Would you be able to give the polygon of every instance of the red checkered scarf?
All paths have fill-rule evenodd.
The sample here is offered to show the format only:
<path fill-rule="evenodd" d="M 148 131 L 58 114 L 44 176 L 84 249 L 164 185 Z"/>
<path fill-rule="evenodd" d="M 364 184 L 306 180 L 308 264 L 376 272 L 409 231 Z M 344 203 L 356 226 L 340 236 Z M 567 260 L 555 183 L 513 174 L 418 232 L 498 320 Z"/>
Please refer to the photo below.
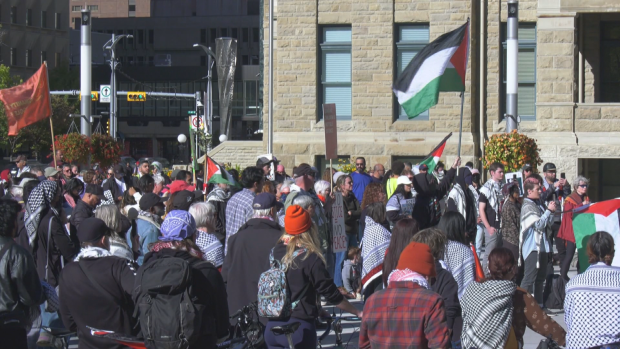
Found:
<path fill-rule="evenodd" d="M 427 289 L 430 289 L 427 279 L 419 273 L 412 271 L 408 269 L 401 270 L 395 269 L 390 274 L 388 278 L 388 287 L 391 282 L 408 281 L 415 283 Z"/>

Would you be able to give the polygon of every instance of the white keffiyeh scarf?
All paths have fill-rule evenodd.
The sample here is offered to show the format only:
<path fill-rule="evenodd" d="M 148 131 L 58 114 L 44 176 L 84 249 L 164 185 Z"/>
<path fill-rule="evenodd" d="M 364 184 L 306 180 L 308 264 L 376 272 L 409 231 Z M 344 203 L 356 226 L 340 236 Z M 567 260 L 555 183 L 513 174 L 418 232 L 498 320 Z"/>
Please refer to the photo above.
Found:
<path fill-rule="evenodd" d="M 566 286 L 566 294 L 564 306 L 565 312 L 565 320 L 567 327 L 566 348 L 592 348 L 620 342 L 620 293 L 620 268 L 608 266 L 602 263 L 591 266 L 583 273 L 572 278 Z"/>
<path fill-rule="evenodd" d="M 495 182 L 494 180 L 490 179 L 484 184 L 480 190 L 480 193 L 485 195 L 488 200 L 490 205 L 496 213 L 497 220 L 499 220 L 500 209 L 499 205 L 503 198 L 501 191 L 501 187 L 500 183 Z"/>
<path fill-rule="evenodd" d="M 472 250 L 467 246 L 461 243 L 449 240 L 445 247 L 444 258 L 445 269 L 452 274 L 458 286 L 458 297 L 461 299 L 467 288 L 474 279 L 475 271 L 475 264 Z"/>
<path fill-rule="evenodd" d="M 57 195 L 59 189 L 58 182 L 46 180 L 38 184 L 31 192 L 27 202 L 24 217 L 25 225 L 28 235 L 30 246 L 33 246 L 36 236 L 37 231 L 41 218 L 41 213 L 47 208 L 49 208 L 57 218 L 59 216 L 57 211 L 50 204 Z"/>
<path fill-rule="evenodd" d="M 394 269 L 390 274 L 388 278 L 388 287 L 391 282 L 409 281 L 417 284 L 427 289 L 430 289 L 427 279 L 422 275 L 409 269 L 400 270 Z"/>
<path fill-rule="evenodd" d="M 216 236 L 212 234 L 202 231 L 197 231 L 196 245 L 198 246 L 203 254 L 203 259 L 210 262 L 217 268 L 223 265 L 224 259 L 224 247 Z"/>
<path fill-rule="evenodd" d="M 382 276 L 382 269 L 386 251 L 389 246 L 391 238 L 391 233 L 384 227 L 367 216 L 366 215 L 365 222 L 366 224 L 362 241 L 362 284 L 364 288 L 375 279 Z"/>
<path fill-rule="evenodd" d="M 462 309 L 463 325 L 461 339 L 463 348 L 492 349 L 503 348 L 508 338 L 512 324 L 513 310 L 513 296 L 516 291 L 516 284 L 511 281 L 499 280 L 489 280 L 483 283 L 474 282 L 470 284 L 460 301 Z"/>
<path fill-rule="evenodd" d="M 525 198 L 521 207 L 520 220 L 519 250 L 519 255 L 522 256 L 522 247 L 524 243 L 525 233 L 531 228 L 534 230 L 536 247 L 539 252 L 542 242 L 544 232 L 536 229 L 534 224 L 541 219 L 542 212 L 537 203 L 527 198 Z M 540 253 L 535 267 L 540 268 Z M 519 258 L 518 264 L 520 267 L 522 258 Z M 523 257 L 527 259 L 527 256 Z"/>
<path fill-rule="evenodd" d="M 74 261 L 76 262 L 84 258 L 99 258 L 112 256 L 111 252 L 105 249 L 98 247 L 91 246 L 87 246 L 87 247 L 82 248 L 79 253 L 75 258 Z"/>

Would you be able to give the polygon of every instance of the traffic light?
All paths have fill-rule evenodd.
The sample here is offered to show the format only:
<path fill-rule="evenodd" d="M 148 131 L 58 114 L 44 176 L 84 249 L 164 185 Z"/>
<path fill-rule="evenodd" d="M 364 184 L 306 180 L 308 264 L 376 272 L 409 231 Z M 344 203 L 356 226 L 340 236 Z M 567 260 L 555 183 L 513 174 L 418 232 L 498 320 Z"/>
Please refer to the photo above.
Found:
<path fill-rule="evenodd" d="M 109 134 L 110 132 L 110 119 L 107 119 L 106 122 L 106 134 Z"/>
<path fill-rule="evenodd" d="M 95 91 L 91 91 L 91 100 L 94 101 L 98 101 L 99 97 L 99 92 Z M 81 100 L 81 93 L 79 96 L 79 100 Z"/>
<path fill-rule="evenodd" d="M 128 92 L 127 96 L 127 100 L 130 102 L 142 102 L 146 101 L 146 92 Z"/>

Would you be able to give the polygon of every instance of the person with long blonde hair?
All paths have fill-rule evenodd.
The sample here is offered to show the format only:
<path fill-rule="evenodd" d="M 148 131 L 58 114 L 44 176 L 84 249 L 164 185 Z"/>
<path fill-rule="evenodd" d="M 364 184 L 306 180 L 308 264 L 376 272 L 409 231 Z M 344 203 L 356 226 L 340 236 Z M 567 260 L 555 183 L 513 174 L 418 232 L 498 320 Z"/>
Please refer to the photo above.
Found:
<path fill-rule="evenodd" d="M 321 251 L 317 229 L 311 219 L 310 214 L 299 205 L 292 205 L 286 210 L 285 219 L 285 231 L 272 251 L 273 258 L 279 260 L 287 269 L 287 288 L 290 292 L 291 302 L 298 302 L 293 309 L 290 317 L 285 319 L 269 320 L 265 332 L 265 340 L 268 348 L 289 348 L 286 336 L 276 336 L 272 333 L 271 328 L 297 322 L 301 323 L 299 327 L 293 334 L 293 341 L 296 349 L 310 348 L 315 349 L 317 341 L 315 321 L 319 316 L 319 309 L 316 304 L 317 294 L 325 297 L 326 301 L 347 312 L 362 318 L 362 312 L 349 303 L 339 291 L 326 268 L 325 258 Z"/>

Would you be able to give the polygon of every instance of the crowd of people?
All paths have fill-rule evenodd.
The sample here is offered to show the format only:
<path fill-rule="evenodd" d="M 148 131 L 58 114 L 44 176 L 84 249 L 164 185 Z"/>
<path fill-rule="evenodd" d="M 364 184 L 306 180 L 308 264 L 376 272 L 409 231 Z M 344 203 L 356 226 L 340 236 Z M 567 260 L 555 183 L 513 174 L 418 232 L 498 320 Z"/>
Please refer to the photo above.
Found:
<path fill-rule="evenodd" d="M 62 347 L 63 343 L 50 329 L 64 329 L 77 333 L 80 348 L 126 348 L 113 340 L 92 335 L 93 328 L 141 338 L 153 347 L 163 343 L 181 348 L 212 348 L 232 336 L 237 319 L 228 316 L 257 301 L 266 348 L 289 348 L 288 340 L 270 329 L 300 323 L 291 337 L 296 348 L 317 348 L 317 328 L 328 315 L 322 307 L 329 304 L 360 318 L 359 348 L 521 348 L 526 327 L 568 348 L 611 347 L 620 343 L 620 271 L 610 265 L 615 253 L 613 237 L 604 231 L 592 235 L 586 247 L 591 267 L 571 280 L 567 274 L 577 248 L 571 222 L 574 209 L 588 204 L 588 179 L 578 175 L 571 186 L 565 178 L 556 179 L 556 165 L 547 162 L 540 176 L 530 164 L 522 168 L 522 183 L 504 179 L 504 165 L 495 162 L 489 166 L 489 180 L 481 185 L 481 173 L 469 163 L 462 167 L 458 157 L 449 169 L 440 161 L 434 168 L 394 160 L 388 172 L 381 163 L 367 171 L 364 157 L 355 159 L 356 171 L 348 174 L 329 167 L 322 172 L 305 162 L 294 167 L 290 176 L 276 159 L 259 158 L 255 165 L 238 172 L 230 170 L 204 184 L 190 172 L 177 170 L 167 177 L 160 163 L 144 161 L 134 169 L 126 164 L 80 171 L 80 166 L 62 163 L 62 153 L 45 169 L 27 167 L 25 156 L 16 157 L 16 166 L 0 173 L 0 343 L 8 348 Z M 545 306 L 555 279 L 567 290 L 564 303 L 566 330 L 553 320 L 554 313 Z M 333 252 L 333 218 L 343 215 L 346 251 Z M 283 275 L 285 298 L 269 294 L 277 285 L 264 283 L 273 275 Z M 362 311 L 349 301 L 355 298 L 365 303 Z M 554 278 L 554 264 L 560 265 L 560 277 Z"/>

